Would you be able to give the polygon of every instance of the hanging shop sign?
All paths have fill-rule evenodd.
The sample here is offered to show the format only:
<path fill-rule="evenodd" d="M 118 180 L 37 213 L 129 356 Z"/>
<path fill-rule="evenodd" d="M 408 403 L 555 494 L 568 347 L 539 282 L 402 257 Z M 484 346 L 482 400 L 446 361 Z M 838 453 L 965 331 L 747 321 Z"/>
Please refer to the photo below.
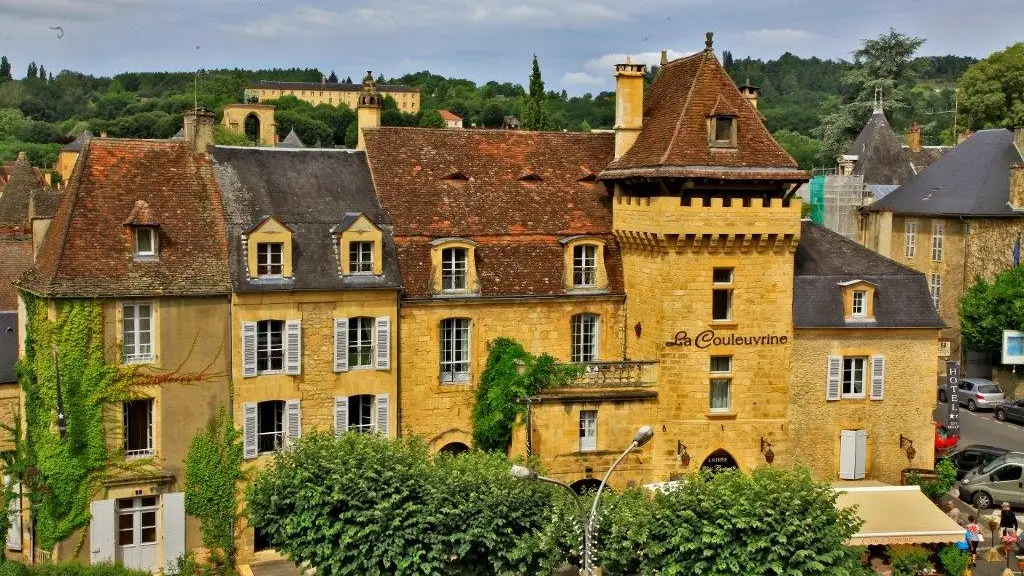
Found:
<path fill-rule="evenodd" d="M 712 346 L 752 346 L 785 345 L 790 341 L 788 335 L 765 334 L 750 336 L 746 336 L 734 334 L 724 335 L 717 335 L 711 328 L 702 331 L 691 337 L 686 330 L 677 332 L 672 340 L 666 342 L 666 346 L 694 347 L 702 349 Z"/>

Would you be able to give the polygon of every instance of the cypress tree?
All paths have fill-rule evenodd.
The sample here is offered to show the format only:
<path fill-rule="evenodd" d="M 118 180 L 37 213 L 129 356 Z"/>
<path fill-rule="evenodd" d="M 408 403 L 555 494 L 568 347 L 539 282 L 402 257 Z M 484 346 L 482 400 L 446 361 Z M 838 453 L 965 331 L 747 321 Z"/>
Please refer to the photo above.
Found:
<path fill-rule="evenodd" d="M 12 79 L 11 70 L 11 65 L 7 57 L 5 55 L 0 57 L 0 81 Z"/>
<path fill-rule="evenodd" d="M 523 128 L 530 130 L 544 130 L 548 128 L 548 115 L 545 91 L 537 56 L 533 55 L 532 69 L 529 86 L 529 95 L 524 110 Z"/>

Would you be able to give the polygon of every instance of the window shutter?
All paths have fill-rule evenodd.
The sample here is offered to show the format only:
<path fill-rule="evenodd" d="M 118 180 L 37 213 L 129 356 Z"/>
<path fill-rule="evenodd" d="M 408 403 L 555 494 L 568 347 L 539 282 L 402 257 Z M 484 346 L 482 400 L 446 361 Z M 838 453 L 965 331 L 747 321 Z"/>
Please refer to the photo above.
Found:
<path fill-rule="evenodd" d="M 184 493 L 169 493 L 163 496 L 162 514 L 164 557 L 164 574 L 177 574 L 178 559 L 186 554 L 185 543 L 185 522 Z"/>
<path fill-rule="evenodd" d="M 90 506 L 91 516 L 89 531 L 90 559 L 90 564 L 113 563 L 115 559 L 115 538 L 117 531 L 116 527 L 115 500 L 105 500 L 93 501 Z"/>
<path fill-rule="evenodd" d="M 335 435 L 339 436 L 348 430 L 348 397 L 335 397 L 334 402 L 334 419 Z"/>
<path fill-rule="evenodd" d="M 245 403 L 243 406 L 243 450 L 245 459 L 252 459 L 256 458 L 258 454 L 257 433 L 257 404 L 253 403 Z"/>
<path fill-rule="evenodd" d="M 854 479 L 856 466 L 856 431 L 850 430 L 841 430 L 840 455 L 840 464 L 839 479 Z"/>
<path fill-rule="evenodd" d="M 375 401 L 376 403 L 376 432 L 389 438 L 390 422 L 389 418 L 390 412 L 390 396 L 387 394 L 376 395 Z"/>
<path fill-rule="evenodd" d="M 829 356 L 828 360 L 827 375 L 826 400 L 840 400 L 842 364 L 842 358 L 838 356 Z"/>
<path fill-rule="evenodd" d="M 880 355 L 872 356 L 872 372 L 871 391 L 870 396 L 871 400 L 882 400 L 884 395 L 884 387 L 885 363 L 884 356 Z"/>
<path fill-rule="evenodd" d="M 286 342 L 285 361 L 285 373 L 291 375 L 297 375 L 301 374 L 301 320 L 288 320 L 285 324 L 285 338 Z"/>
<path fill-rule="evenodd" d="M 334 318 L 334 372 L 343 372 L 348 370 L 348 318 Z"/>
<path fill-rule="evenodd" d="M 861 479 L 865 477 L 866 467 L 866 454 L 867 430 L 855 430 L 855 447 L 856 461 L 854 471 L 854 479 Z"/>
<path fill-rule="evenodd" d="M 286 446 L 292 446 L 298 441 L 301 436 L 301 404 L 299 399 L 295 399 L 286 401 L 286 422 L 285 426 L 286 442 Z"/>
<path fill-rule="evenodd" d="M 242 348 L 243 378 L 255 377 L 257 374 L 257 356 L 256 352 L 257 344 L 257 322 L 242 322 Z"/>
<path fill-rule="evenodd" d="M 10 523 L 8 532 L 6 545 L 8 550 L 15 551 L 22 551 L 22 525 L 21 502 L 21 484 L 16 482 L 10 487 L 14 494 L 9 507 L 9 515 Z M 11 480 L 6 474 L 3 478 L 5 490 Z"/>
<path fill-rule="evenodd" d="M 380 317 L 376 319 L 376 336 L 377 340 L 376 361 L 376 370 L 390 370 L 390 317 Z"/>

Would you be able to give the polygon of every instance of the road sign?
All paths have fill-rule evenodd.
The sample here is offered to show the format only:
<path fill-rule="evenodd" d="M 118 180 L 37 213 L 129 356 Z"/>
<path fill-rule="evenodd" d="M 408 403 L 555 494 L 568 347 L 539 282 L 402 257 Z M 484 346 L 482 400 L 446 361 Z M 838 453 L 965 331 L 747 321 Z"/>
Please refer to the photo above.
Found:
<path fill-rule="evenodd" d="M 959 435 L 960 431 L 959 406 L 958 397 L 959 390 L 960 361 L 946 361 L 945 381 L 944 385 L 946 389 L 948 403 L 947 422 L 946 426 L 950 434 Z"/>
<path fill-rule="evenodd" d="M 1001 363 L 1005 365 L 1011 365 L 1024 364 L 1024 332 L 1013 330 L 1003 330 L 1002 335 L 1002 346 Z"/>

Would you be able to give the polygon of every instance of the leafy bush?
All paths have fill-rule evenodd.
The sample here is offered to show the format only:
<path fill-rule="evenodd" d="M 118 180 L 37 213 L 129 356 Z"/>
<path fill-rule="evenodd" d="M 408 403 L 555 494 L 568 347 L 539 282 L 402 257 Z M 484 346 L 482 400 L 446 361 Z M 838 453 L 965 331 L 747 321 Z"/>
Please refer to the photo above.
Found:
<path fill-rule="evenodd" d="M 955 546 L 947 546 L 940 550 L 939 555 L 940 562 L 947 576 L 963 576 L 970 563 L 970 556 Z"/>
<path fill-rule="evenodd" d="M 923 480 L 919 473 L 912 471 L 907 475 L 907 485 L 919 485 L 921 490 L 927 497 L 936 502 L 945 494 L 956 485 L 957 481 L 956 474 L 956 468 L 948 458 L 942 458 L 935 469 L 937 476 L 934 480 Z"/>
<path fill-rule="evenodd" d="M 233 426 L 233 420 L 222 406 L 207 430 L 195 436 L 188 451 L 185 462 L 185 511 L 200 520 L 203 545 L 210 551 L 211 563 L 233 565 L 235 554 L 233 530 L 237 516 L 237 501 L 238 485 L 242 478 L 243 447 L 240 438 L 240 432 Z"/>
<path fill-rule="evenodd" d="M 932 567 L 930 560 L 930 552 L 925 548 L 915 545 L 892 545 L 888 549 L 892 571 L 892 576 L 914 576 L 921 570 Z"/>
<path fill-rule="evenodd" d="M 26 566 L 20 563 L 12 561 L 6 561 L 0 558 L 0 576 L 26 576 Z"/>
<path fill-rule="evenodd" d="M 0 561 L 0 576 L 151 576 L 150 572 L 129 569 L 121 565 L 107 564 L 86 565 L 74 562 L 51 564 L 40 564 L 29 566 L 13 561 Z"/>

